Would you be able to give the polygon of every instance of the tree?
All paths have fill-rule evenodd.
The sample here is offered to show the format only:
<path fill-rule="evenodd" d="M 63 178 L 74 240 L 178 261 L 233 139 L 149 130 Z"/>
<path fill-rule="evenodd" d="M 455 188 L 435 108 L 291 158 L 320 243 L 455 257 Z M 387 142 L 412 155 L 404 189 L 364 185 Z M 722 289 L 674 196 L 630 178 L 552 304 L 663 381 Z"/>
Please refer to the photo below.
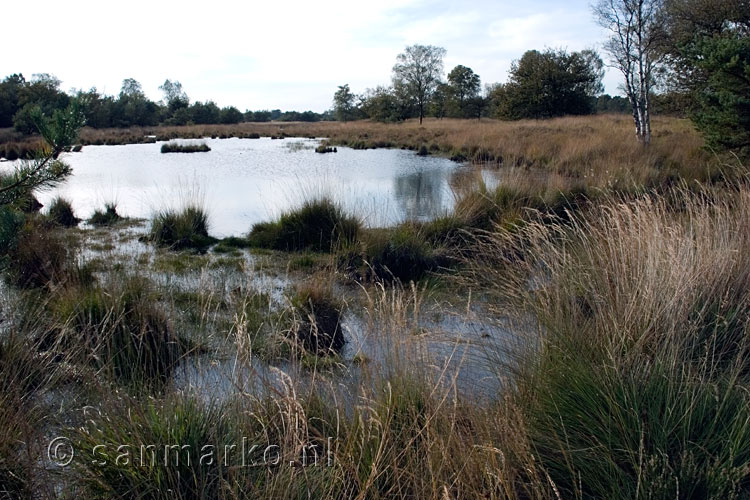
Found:
<path fill-rule="evenodd" d="M 113 120 L 113 124 L 117 126 L 126 127 L 135 125 L 144 126 L 156 125 L 158 122 L 158 106 L 146 97 L 139 82 L 131 78 L 123 80 L 123 81 L 118 99 L 116 103 Z"/>
<path fill-rule="evenodd" d="M 236 124 L 242 122 L 244 119 L 244 115 L 237 108 L 233 106 L 229 106 L 221 109 L 221 113 L 220 118 L 222 124 Z"/>
<path fill-rule="evenodd" d="M 334 95 L 333 107 L 336 120 L 345 122 L 355 118 L 356 110 L 355 102 L 356 96 L 351 92 L 348 84 L 340 86 Z"/>
<path fill-rule="evenodd" d="M 0 85 L 0 127 L 9 127 L 13 126 L 13 116 L 18 112 L 21 107 L 19 103 L 19 95 L 26 82 L 22 74 L 12 74 L 4 79 Z"/>
<path fill-rule="evenodd" d="M 12 206 L 16 201 L 25 197 L 35 190 L 51 188 L 63 181 L 71 172 L 70 166 L 58 160 L 58 156 L 76 140 L 80 128 L 84 123 L 84 117 L 83 112 L 78 101 L 74 99 L 66 109 L 54 111 L 51 118 L 44 117 L 39 106 L 32 111 L 32 118 L 47 146 L 38 159 L 22 162 L 12 174 L 3 176 L 0 188 L 0 208 Z"/>
<path fill-rule="evenodd" d="M 658 22 L 662 7 L 662 0 L 601 0 L 594 7 L 594 14 L 598 23 L 612 33 L 604 47 L 610 57 L 611 65 L 621 71 L 625 79 L 624 90 L 631 104 L 637 138 L 644 144 L 649 144 L 651 137 L 649 98 L 655 82 L 655 72 L 661 58 L 659 47 L 663 33 Z"/>
<path fill-rule="evenodd" d="M 168 108 L 172 113 L 178 109 L 187 107 L 189 104 L 189 98 L 182 88 L 182 84 L 178 81 L 173 82 L 167 78 L 164 83 L 158 88 L 164 93 L 164 101 Z"/>
<path fill-rule="evenodd" d="M 665 33 L 661 46 L 670 72 L 669 87 L 676 95 L 680 96 L 697 127 L 704 135 L 707 145 L 716 150 L 733 150 L 743 153 L 750 152 L 750 2 L 739 0 L 666 0 L 663 15 L 660 21 Z"/>
<path fill-rule="evenodd" d="M 436 118 L 441 119 L 446 116 L 450 91 L 447 83 L 439 82 L 433 94 L 430 105 L 430 114 Z"/>
<path fill-rule="evenodd" d="M 543 52 L 532 50 L 525 52 L 520 60 L 513 62 L 508 83 L 492 89 L 490 97 L 494 102 L 495 109 L 498 117 L 509 119 L 531 118 L 540 119 L 571 114 L 577 115 L 594 113 L 594 97 L 602 91 L 603 63 L 595 52 L 588 50 L 570 53 L 549 49 Z"/>
<path fill-rule="evenodd" d="M 374 89 L 367 89 L 360 99 L 359 107 L 364 115 L 370 119 L 383 122 L 392 122 L 404 119 L 402 112 L 403 106 L 399 101 L 392 87 L 387 87 L 379 86 Z"/>
<path fill-rule="evenodd" d="M 474 116 L 467 108 L 467 104 L 475 101 L 479 94 L 481 88 L 479 76 L 469 68 L 462 65 L 457 65 L 448 75 L 448 89 L 453 111 L 450 115 L 464 118 L 470 114 Z"/>
<path fill-rule="evenodd" d="M 425 109 L 443 74 L 443 59 L 446 53 L 445 49 L 433 46 L 413 45 L 406 47 L 404 52 L 397 56 L 397 62 L 393 69 L 393 75 L 394 89 L 401 87 L 414 102 L 418 110 L 420 123 L 421 125 L 425 113 Z"/>
<path fill-rule="evenodd" d="M 32 81 L 18 89 L 18 104 L 20 108 L 13 117 L 13 124 L 16 130 L 25 134 L 31 134 L 37 132 L 37 127 L 32 117 L 35 109 L 39 108 L 44 115 L 51 116 L 55 110 L 64 109 L 70 102 L 69 96 L 60 90 L 61 81 L 54 76 L 46 73 L 32 75 Z"/>

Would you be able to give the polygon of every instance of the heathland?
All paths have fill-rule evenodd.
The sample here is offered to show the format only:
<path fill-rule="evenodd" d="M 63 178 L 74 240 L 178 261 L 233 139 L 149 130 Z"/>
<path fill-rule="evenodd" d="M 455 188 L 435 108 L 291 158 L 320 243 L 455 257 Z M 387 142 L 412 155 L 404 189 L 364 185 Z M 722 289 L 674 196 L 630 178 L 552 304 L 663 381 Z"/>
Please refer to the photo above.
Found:
<path fill-rule="evenodd" d="M 603 115 L 514 122 L 439 119 L 388 124 L 367 121 L 81 130 L 79 144 L 117 144 L 178 138 L 281 136 L 324 138 L 323 145 L 358 148 L 404 148 L 498 169 L 503 181 L 494 188 L 472 173 L 454 186 L 455 209 L 432 221 L 407 221 L 394 227 L 370 229 L 330 197 L 300 198 L 298 207 L 222 241 L 211 237 L 211 214 L 196 200 L 156 213 L 150 221 L 131 220 L 113 204 L 102 208 L 81 228 L 68 200 L 58 199 L 40 212 L 32 212 L 33 192 L 3 208 L 0 229 L 5 254 L 0 365 L 0 497 L 85 498 L 743 498 L 750 494 L 750 251 L 750 178 L 737 156 L 712 154 L 688 120 L 655 116 L 650 146 L 637 142 L 627 116 Z"/>

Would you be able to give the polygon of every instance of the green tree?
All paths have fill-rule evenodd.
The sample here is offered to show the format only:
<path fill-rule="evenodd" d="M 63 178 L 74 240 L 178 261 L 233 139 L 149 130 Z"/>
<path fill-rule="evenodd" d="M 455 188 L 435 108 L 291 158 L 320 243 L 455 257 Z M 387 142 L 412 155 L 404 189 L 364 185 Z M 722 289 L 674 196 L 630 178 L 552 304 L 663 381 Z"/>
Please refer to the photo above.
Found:
<path fill-rule="evenodd" d="M 0 127 L 9 127 L 13 126 L 13 116 L 20 110 L 21 106 L 19 103 L 19 95 L 26 84 L 26 82 L 22 74 L 12 74 L 4 79 L 0 85 Z"/>
<path fill-rule="evenodd" d="M 462 65 L 458 65 L 447 75 L 448 83 L 448 90 L 450 98 L 450 104 L 451 116 L 464 118 L 470 116 L 475 116 L 474 110 L 468 109 L 468 105 L 471 101 L 475 105 L 481 89 L 480 78 L 472 69 Z"/>
<path fill-rule="evenodd" d="M 36 190 L 51 188 L 63 181 L 71 172 L 70 166 L 58 160 L 58 156 L 77 139 L 78 132 L 85 122 L 84 114 L 79 102 L 74 99 L 66 109 L 54 111 L 51 118 L 47 118 L 38 106 L 31 112 L 31 116 L 47 146 L 40 154 L 38 159 L 27 161 L 22 161 L 11 174 L 3 176 L 0 186 L 0 207 L 10 207 L 18 200 L 27 196 Z"/>
<path fill-rule="evenodd" d="M 430 103 L 430 114 L 435 117 L 441 119 L 445 117 L 448 110 L 450 91 L 447 83 L 440 82 L 436 87 Z"/>
<path fill-rule="evenodd" d="M 494 101 L 495 111 L 499 117 L 509 119 L 534 118 L 547 118 L 571 114 L 576 115 L 593 113 L 595 96 L 602 91 L 603 63 L 596 53 L 588 50 L 570 53 L 548 49 L 543 52 L 532 50 L 528 51 L 517 61 L 513 62 L 508 83 L 494 88 L 491 97 Z"/>
<path fill-rule="evenodd" d="M 126 127 L 134 125 L 145 126 L 157 125 L 158 121 L 158 113 L 159 109 L 157 105 L 146 97 L 139 82 L 131 78 L 123 80 L 120 93 L 116 102 L 113 120 L 114 125 L 122 127 Z"/>
<path fill-rule="evenodd" d="M 54 76 L 46 73 L 33 74 L 31 82 L 19 88 L 18 99 L 19 110 L 15 114 L 13 121 L 14 128 L 25 134 L 31 134 L 37 132 L 37 127 L 33 119 L 34 109 L 39 108 L 44 115 L 51 116 L 55 110 L 64 109 L 70 102 L 69 96 L 60 90 L 61 81 Z"/>
<path fill-rule="evenodd" d="M 189 99 L 187 95 L 184 91 L 180 82 L 175 80 L 174 82 L 168 79 L 158 88 L 160 89 L 164 95 L 164 102 L 171 114 L 172 113 L 179 109 L 188 107 L 189 103 Z"/>
<path fill-rule="evenodd" d="M 409 99 L 413 101 L 418 111 L 420 123 L 422 123 L 426 108 L 443 74 L 443 59 L 446 53 L 445 49 L 440 47 L 419 45 L 405 47 L 405 51 L 397 56 L 397 62 L 393 69 L 393 77 L 394 89 L 398 92 L 402 91 Z"/>
<path fill-rule="evenodd" d="M 403 108 L 398 99 L 392 87 L 387 87 L 379 86 L 374 89 L 367 89 L 364 94 L 360 96 L 360 102 L 359 107 L 367 118 L 378 121 L 385 122 L 391 122 L 398 121 L 403 119 L 402 112 Z"/>
<path fill-rule="evenodd" d="M 666 0 L 660 23 L 665 33 L 661 47 L 670 70 L 669 86 L 676 94 L 688 98 L 683 100 L 697 127 L 704 134 L 708 146 L 719 151 L 733 150 L 748 155 L 750 149 L 750 3 L 742 0 Z"/>
<path fill-rule="evenodd" d="M 221 109 L 220 118 L 221 123 L 226 124 L 236 124 L 242 122 L 244 119 L 244 115 L 237 108 L 233 106 L 229 106 Z"/>
<path fill-rule="evenodd" d="M 345 122 L 354 119 L 356 116 L 356 107 L 355 105 L 356 95 L 352 93 L 348 84 L 340 86 L 334 95 L 333 104 L 334 115 L 336 120 Z"/>

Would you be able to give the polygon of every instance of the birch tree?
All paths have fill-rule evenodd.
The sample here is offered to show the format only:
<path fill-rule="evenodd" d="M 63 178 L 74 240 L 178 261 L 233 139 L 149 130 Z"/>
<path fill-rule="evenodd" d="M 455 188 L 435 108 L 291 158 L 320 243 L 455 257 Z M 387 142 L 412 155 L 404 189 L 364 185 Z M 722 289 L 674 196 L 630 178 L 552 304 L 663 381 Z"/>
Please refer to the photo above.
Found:
<path fill-rule="evenodd" d="M 661 33 L 657 22 L 662 6 L 662 0 L 600 0 L 593 8 L 594 14 L 599 25 L 610 31 L 611 35 L 603 47 L 610 57 L 611 66 L 617 68 L 625 76 L 624 89 L 631 106 L 638 140 L 647 146 L 651 141 L 651 133 L 649 97 L 654 82 L 655 72 L 660 58 L 659 41 Z"/>

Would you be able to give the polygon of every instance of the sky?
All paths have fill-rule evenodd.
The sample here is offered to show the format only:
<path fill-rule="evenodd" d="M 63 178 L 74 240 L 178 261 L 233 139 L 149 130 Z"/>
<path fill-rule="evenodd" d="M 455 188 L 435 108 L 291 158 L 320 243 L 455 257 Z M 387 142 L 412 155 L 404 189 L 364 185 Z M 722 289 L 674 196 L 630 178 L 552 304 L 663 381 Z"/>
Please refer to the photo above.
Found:
<path fill-rule="evenodd" d="M 331 107 L 333 95 L 339 85 L 348 84 L 355 94 L 390 82 L 392 68 L 399 53 L 410 44 L 436 45 L 446 49 L 445 72 L 460 64 L 474 69 L 484 84 L 506 82 L 511 63 L 529 49 L 561 48 L 571 51 L 592 48 L 600 51 L 607 33 L 593 22 L 589 0 L 493 0 L 432 1 L 422 0 L 340 0 L 192 1 L 132 0 L 128 2 L 34 0 L 5 2 L 3 30 L 6 44 L 0 55 L 0 77 L 21 72 L 29 80 L 34 73 L 51 73 L 62 81 L 62 90 L 97 88 L 99 92 L 118 95 L 123 78 L 138 79 L 148 97 L 158 101 L 163 97 L 158 87 L 167 79 L 180 81 L 191 102 L 212 100 L 220 106 L 236 105 L 240 110 L 274 109 L 323 112 Z M 605 92 L 618 95 L 619 74 L 609 67 L 604 79 Z"/>

